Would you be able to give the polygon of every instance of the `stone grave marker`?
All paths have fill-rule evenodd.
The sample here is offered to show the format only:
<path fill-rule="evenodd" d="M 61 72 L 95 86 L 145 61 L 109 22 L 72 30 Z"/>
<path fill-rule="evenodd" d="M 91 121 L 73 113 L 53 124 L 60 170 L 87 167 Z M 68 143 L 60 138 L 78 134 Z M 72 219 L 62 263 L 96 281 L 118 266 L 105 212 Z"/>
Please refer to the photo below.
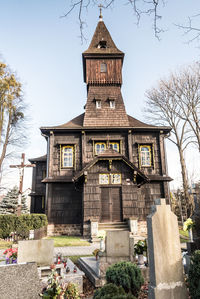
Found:
<path fill-rule="evenodd" d="M 186 288 L 184 283 L 182 259 L 178 225 L 177 218 L 171 210 L 170 205 L 166 205 L 165 199 L 160 199 L 155 201 L 156 205 L 152 208 L 153 212 L 147 217 L 148 239 L 149 261 L 150 272 L 149 299 L 184 299 L 188 298 Z"/>
<path fill-rule="evenodd" d="M 37 265 L 36 263 L 28 263 L 26 264 L 16 264 L 4 265 L 0 265 L 0 299 L 9 299 L 11 298 L 16 299 L 35 299 L 42 298 L 38 296 L 41 291 L 41 287 L 38 274 Z"/>
<path fill-rule="evenodd" d="M 129 231 L 107 231 L 106 241 L 105 246 L 106 255 L 110 257 L 129 257 L 130 253 L 130 250 Z"/>
<path fill-rule="evenodd" d="M 54 245 L 54 241 L 52 240 L 46 240 L 40 239 L 42 240 L 33 240 L 19 241 L 18 246 L 18 263 L 31 262 L 36 262 L 38 266 L 48 266 L 52 264 L 53 263 Z"/>

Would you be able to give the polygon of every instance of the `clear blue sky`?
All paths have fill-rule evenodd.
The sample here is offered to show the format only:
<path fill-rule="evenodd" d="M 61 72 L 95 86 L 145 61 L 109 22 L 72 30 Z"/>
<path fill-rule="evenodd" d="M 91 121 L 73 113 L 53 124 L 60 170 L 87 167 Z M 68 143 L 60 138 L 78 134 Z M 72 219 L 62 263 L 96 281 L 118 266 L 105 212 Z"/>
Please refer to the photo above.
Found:
<path fill-rule="evenodd" d="M 0 0 L 0 56 L 17 74 L 23 85 L 25 100 L 29 107 L 28 113 L 31 118 L 30 128 L 27 132 L 29 139 L 29 144 L 25 150 L 27 159 L 45 154 L 46 148 L 46 143 L 39 130 L 40 126 L 61 124 L 84 112 L 83 107 L 86 101 L 86 87 L 83 82 L 82 61 L 81 53 L 88 47 L 97 24 L 99 12 L 97 8 L 92 6 L 83 17 L 87 24 L 84 31 L 88 41 L 82 44 L 79 38 L 78 12 L 74 11 L 68 18 L 60 18 L 69 8 L 70 1 L 40 0 L 29 1 L 21 0 Z M 145 121 L 142 110 L 144 107 L 145 91 L 153 86 L 160 77 L 166 76 L 172 71 L 183 65 L 199 60 L 200 50 L 195 43 L 187 44 L 188 37 L 183 35 L 182 31 L 172 24 L 177 23 L 186 23 L 187 17 L 200 13 L 200 2 L 196 0 L 170 0 L 160 11 L 162 18 L 160 24 L 166 31 L 160 35 L 161 41 L 156 40 L 152 27 L 152 17 L 143 16 L 139 27 L 135 25 L 136 20 L 130 7 L 124 4 L 125 0 L 116 0 L 116 4 L 110 9 L 103 11 L 103 19 L 117 47 L 125 53 L 125 57 L 123 69 L 123 84 L 122 91 L 127 113 L 141 120 Z M 169 167 L 169 173 L 175 180 L 175 184 L 180 183 L 180 175 L 175 148 L 167 143 Z M 193 156 L 191 154 L 186 158 L 191 172 L 200 166 L 193 163 Z M 25 188 L 30 186 L 30 171 L 26 170 L 26 177 Z M 17 176 L 11 174 L 12 183 Z"/>

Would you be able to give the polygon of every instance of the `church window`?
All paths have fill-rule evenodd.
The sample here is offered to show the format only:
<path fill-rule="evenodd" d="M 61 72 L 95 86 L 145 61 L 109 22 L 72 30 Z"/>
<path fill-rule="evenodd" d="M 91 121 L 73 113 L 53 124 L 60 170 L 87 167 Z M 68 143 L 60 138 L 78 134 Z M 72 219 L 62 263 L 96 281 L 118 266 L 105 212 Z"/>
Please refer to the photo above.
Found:
<path fill-rule="evenodd" d="M 119 152 L 119 143 L 117 142 L 109 142 L 109 148 L 110 148 L 118 152 Z"/>
<path fill-rule="evenodd" d="M 96 100 L 96 108 L 99 109 L 101 108 L 101 100 Z"/>
<path fill-rule="evenodd" d="M 98 155 L 102 153 L 106 150 L 106 143 L 102 142 L 99 142 L 95 143 L 95 154 Z"/>
<path fill-rule="evenodd" d="M 115 100 L 110 100 L 110 108 L 115 109 Z"/>
<path fill-rule="evenodd" d="M 151 167 L 152 165 L 151 150 L 151 146 L 149 145 L 140 145 L 139 148 L 139 155 L 140 167 Z"/>
<path fill-rule="evenodd" d="M 117 173 L 113 173 L 115 174 L 110 174 L 111 180 L 111 184 L 121 184 L 121 174 Z"/>
<path fill-rule="evenodd" d="M 109 184 L 109 174 L 99 174 L 99 184 Z"/>
<path fill-rule="evenodd" d="M 100 68 L 101 73 L 106 73 L 107 71 L 107 64 L 105 63 L 101 63 Z"/>
<path fill-rule="evenodd" d="M 74 146 L 72 146 L 66 145 L 68 146 L 63 146 L 62 149 L 62 167 L 65 168 L 70 168 L 74 166 Z"/>

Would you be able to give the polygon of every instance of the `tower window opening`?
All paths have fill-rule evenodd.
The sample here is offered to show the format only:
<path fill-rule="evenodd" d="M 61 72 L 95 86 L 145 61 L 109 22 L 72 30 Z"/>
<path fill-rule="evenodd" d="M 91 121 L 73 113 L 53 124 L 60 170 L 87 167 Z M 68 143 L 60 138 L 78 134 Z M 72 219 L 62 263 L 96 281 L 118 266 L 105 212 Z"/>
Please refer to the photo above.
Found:
<path fill-rule="evenodd" d="M 103 73 L 107 72 L 107 64 L 105 63 L 101 63 L 100 68 L 101 73 Z"/>
<path fill-rule="evenodd" d="M 101 100 L 96 100 L 96 107 L 97 109 L 101 109 Z"/>
<path fill-rule="evenodd" d="M 107 48 L 107 42 L 105 41 L 100 41 L 97 47 L 98 48 Z"/>
<path fill-rule="evenodd" d="M 110 108 L 115 109 L 115 100 L 110 100 Z"/>

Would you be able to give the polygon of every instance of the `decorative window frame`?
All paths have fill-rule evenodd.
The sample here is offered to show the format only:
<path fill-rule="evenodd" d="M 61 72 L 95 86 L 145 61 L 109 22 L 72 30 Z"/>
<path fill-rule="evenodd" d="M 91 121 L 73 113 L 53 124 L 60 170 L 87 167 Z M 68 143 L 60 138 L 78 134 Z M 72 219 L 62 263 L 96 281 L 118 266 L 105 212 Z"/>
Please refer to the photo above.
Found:
<path fill-rule="evenodd" d="M 121 173 L 111 173 L 110 176 L 110 183 L 113 185 L 118 185 L 122 183 L 122 177 Z M 116 176 L 116 175 L 120 177 L 120 180 L 117 182 L 113 182 L 114 176 Z"/>
<path fill-rule="evenodd" d="M 119 154 L 120 150 L 120 142 L 116 142 L 112 141 L 110 142 L 109 140 L 109 147 L 110 149 L 110 145 L 117 145 L 117 150 L 116 150 Z M 111 148 L 114 150 L 115 150 L 113 147 Z"/>
<path fill-rule="evenodd" d="M 97 153 L 97 149 L 96 148 L 98 144 L 101 145 L 103 145 L 104 143 L 105 147 L 104 152 L 107 148 L 107 146 L 106 142 L 95 142 L 94 145 L 94 151 L 95 155 L 98 155 L 102 153 L 103 152 Z"/>
<path fill-rule="evenodd" d="M 76 169 L 76 146 L 75 144 L 73 144 L 68 145 L 60 145 L 60 169 Z M 72 166 L 64 166 L 64 149 L 66 148 L 71 148 L 72 150 Z"/>
<path fill-rule="evenodd" d="M 99 173 L 99 184 L 102 185 L 106 185 L 110 184 L 110 180 L 109 173 Z M 107 178 L 107 182 L 105 183 L 101 181 L 102 176 L 106 176 Z"/>
<path fill-rule="evenodd" d="M 142 167 L 146 168 L 150 168 L 154 167 L 154 148 L 153 144 L 138 144 L 139 161 L 139 168 L 143 168 Z M 142 164 L 142 153 L 141 149 L 144 147 L 148 148 L 149 152 L 148 150 L 150 157 L 150 165 L 148 164 Z"/>

